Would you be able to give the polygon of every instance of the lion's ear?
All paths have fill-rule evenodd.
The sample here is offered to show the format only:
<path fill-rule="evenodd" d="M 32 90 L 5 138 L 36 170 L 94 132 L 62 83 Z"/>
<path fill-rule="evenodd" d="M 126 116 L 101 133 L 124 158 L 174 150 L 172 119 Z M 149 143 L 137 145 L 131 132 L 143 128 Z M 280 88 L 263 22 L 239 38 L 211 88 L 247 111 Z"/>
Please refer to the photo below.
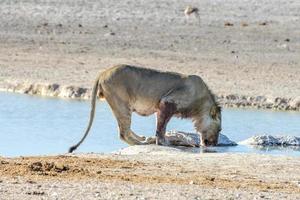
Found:
<path fill-rule="evenodd" d="M 220 111 L 220 108 L 214 105 L 214 106 L 211 107 L 210 114 L 213 119 L 217 119 L 218 116 Z"/>

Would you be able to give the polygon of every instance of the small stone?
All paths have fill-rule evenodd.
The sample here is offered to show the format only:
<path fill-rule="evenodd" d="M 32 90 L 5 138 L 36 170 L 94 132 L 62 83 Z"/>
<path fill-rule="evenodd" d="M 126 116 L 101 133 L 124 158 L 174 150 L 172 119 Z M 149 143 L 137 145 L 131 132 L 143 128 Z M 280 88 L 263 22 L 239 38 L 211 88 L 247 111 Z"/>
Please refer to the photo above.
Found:
<path fill-rule="evenodd" d="M 67 166 L 62 164 L 60 165 L 56 165 L 55 167 L 55 171 L 59 173 L 61 172 L 68 171 L 70 168 Z"/>
<path fill-rule="evenodd" d="M 26 192 L 27 195 L 43 195 L 46 193 L 43 191 L 35 191 L 31 192 Z"/>
<path fill-rule="evenodd" d="M 298 97 L 294 99 L 290 102 L 290 106 L 293 108 L 298 109 L 300 108 L 300 97 Z"/>
<path fill-rule="evenodd" d="M 234 26 L 234 24 L 229 22 L 226 22 L 225 21 L 224 26 Z"/>
<path fill-rule="evenodd" d="M 54 169 L 54 163 L 52 162 L 50 163 L 46 162 L 44 166 L 45 170 L 48 171 L 50 171 L 53 167 Z"/>
<path fill-rule="evenodd" d="M 194 181 L 190 181 L 189 184 L 192 185 L 194 184 Z"/>
<path fill-rule="evenodd" d="M 113 32 L 108 32 L 110 33 L 107 33 L 103 36 L 114 36 L 116 34 Z"/>
<path fill-rule="evenodd" d="M 286 44 L 281 44 L 283 45 L 279 45 L 278 47 L 284 49 L 288 48 L 288 45 Z"/>
<path fill-rule="evenodd" d="M 259 102 L 263 102 L 267 100 L 266 99 L 264 96 L 257 96 L 255 99 L 255 101 Z"/>
<path fill-rule="evenodd" d="M 9 162 L 2 160 L 1 159 L 0 164 L 9 164 Z"/>
<path fill-rule="evenodd" d="M 58 196 L 58 193 L 54 192 L 50 195 L 53 196 Z"/>
<path fill-rule="evenodd" d="M 299 187 L 300 187 L 300 181 L 293 181 L 293 183 Z"/>
<path fill-rule="evenodd" d="M 36 184 L 36 182 L 31 180 L 27 180 L 27 183 L 34 184 Z"/>
<path fill-rule="evenodd" d="M 29 169 L 32 171 L 42 171 L 42 166 L 43 166 L 41 162 L 35 162 L 29 165 Z"/>
<path fill-rule="evenodd" d="M 259 25 L 264 26 L 268 25 L 268 23 L 266 22 L 262 22 L 260 23 L 259 24 Z"/>
<path fill-rule="evenodd" d="M 95 195 L 95 197 L 100 197 L 100 192 L 96 192 Z"/>

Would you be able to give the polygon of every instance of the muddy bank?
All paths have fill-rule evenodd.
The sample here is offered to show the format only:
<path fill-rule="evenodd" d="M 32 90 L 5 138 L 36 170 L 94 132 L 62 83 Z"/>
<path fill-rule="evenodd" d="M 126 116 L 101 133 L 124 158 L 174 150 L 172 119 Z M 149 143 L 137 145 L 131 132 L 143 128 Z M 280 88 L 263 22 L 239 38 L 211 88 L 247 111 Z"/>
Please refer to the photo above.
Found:
<path fill-rule="evenodd" d="M 242 95 L 228 94 L 226 95 L 217 95 L 217 98 L 221 106 L 224 107 L 247 108 L 246 107 L 262 109 L 269 109 L 289 111 L 300 111 L 300 96 L 295 98 L 267 97 L 263 96 L 248 96 Z M 6 88 L 0 88 L 1 92 L 2 91 L 14 92 L 24 94 L 45 96 L 52 97 L 66 98 L 77 99 L 90 99 L 91 88 L 86 88 L 74 86 L 62 86 L 58 84 L 36 84 L 24 83 L 22 84 L 8 84 Z"/>

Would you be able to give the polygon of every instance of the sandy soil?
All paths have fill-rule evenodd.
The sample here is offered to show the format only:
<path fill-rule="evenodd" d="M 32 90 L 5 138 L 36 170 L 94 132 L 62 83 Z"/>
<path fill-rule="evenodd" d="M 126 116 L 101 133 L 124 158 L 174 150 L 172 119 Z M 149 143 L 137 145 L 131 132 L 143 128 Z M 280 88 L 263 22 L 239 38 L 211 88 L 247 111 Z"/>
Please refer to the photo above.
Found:
<path fill-rule="evenodd" d="M 7 197 L 4 199 L 33 199 L 50 198 L 69 199 L 73 198 L 80 199 L 91 199 L 95 198 L 104 199 L 182 199 L 186 198 L 193 199 L 300 199 L 300 162 L 299 158 L 279 157 L 251 154 L 191 154 L 175 152 L 176 154 L 157 148 L 148 153 L 129 155 L 124 154 L 104 155 L 91 154 L 87 155 L 70 155 L 35 157 L 13 158 L 0 158 L 0 196 Z"/>
<path fill-rule="evenodd" d="M 300 95 L 300 14 L 300 3 L 296 0 L 287 1 L 283 0 L 262 1 L 254 0 L 231 0 L 221 1 L 217 0 L 189 1 L 173 0 L 130 1 L 104 0 L 76 1 L 70 0 L 64 1 L 48 0 L 41 3 L 31 0 L 21 1 L 0 1 L 0 88 L 5 88 L 11 83 L 57 83 L 61 85 L 71 85 L 89 88 L 98 72 L 116 63 L 126 63 L 158 69 L 201 75 L 216 94 L 234 94 L 256 96 L 261 95 L 275 97 L 295 98 Z M 196 18 L 192 17 L 187 21 L 183 13 L 184 8 L 189 4 L 199 7 L 201 21 L 200 26 Z M 234 26 L 225 26 L 230 22 Z"/>

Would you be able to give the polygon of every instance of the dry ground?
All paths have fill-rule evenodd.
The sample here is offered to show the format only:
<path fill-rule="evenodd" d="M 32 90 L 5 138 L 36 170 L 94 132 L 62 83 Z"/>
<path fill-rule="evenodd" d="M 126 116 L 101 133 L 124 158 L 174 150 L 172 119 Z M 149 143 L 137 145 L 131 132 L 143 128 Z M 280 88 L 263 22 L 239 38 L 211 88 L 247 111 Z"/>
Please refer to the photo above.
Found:
<path fill-rule="evenodd" d="M 42 2 L 30 0 L 22 1 L 5 0 L 0 2 L 0 88 L 5 88 L 11 82 L 50 83 L 90 87 L 95 77 L 98 72 L 116 63 L 126 63 L 160 69 L 200 75 L 217 94 L 233 94 L 253 96 L 261 95 L 275 97 L 295 97 L 300 95 L 300 2 L 296 0 L 273 0 L 269 1 L 247 0 L 231 0 L 221 1 L 215 0 L 189 1 L 169 0 L 131 1 L 105 0 L 101 1 L 93 0 L 76 1 L 72 0 L 61 1 L 55 0 L 47 0 Z M 184 8 L 188 5 L 193 5 L 199 8 L 201 23 L 192 17 L 187 21 L 183 13 Z"/>
<path fill-rule="evenodd" d="M 88 198 L 113 199 L 152 199 L 156 198 L 177 199 L 251 199 L 255 198 L 262 199 L 281 199 L 285 198 L 294 199 L 300 198 L 300 162 L 299 158 L 278 157 L 250 154 L 196 154 L 178 153 L 174 155 L 166 153 L 153 154 L 153 153 L 139 155 L 70 155 L 15 158 L 0 158 L 0 196 L 10 199 L 52 198 L 69 199 L 76 196 L 76 199 Z"/>

